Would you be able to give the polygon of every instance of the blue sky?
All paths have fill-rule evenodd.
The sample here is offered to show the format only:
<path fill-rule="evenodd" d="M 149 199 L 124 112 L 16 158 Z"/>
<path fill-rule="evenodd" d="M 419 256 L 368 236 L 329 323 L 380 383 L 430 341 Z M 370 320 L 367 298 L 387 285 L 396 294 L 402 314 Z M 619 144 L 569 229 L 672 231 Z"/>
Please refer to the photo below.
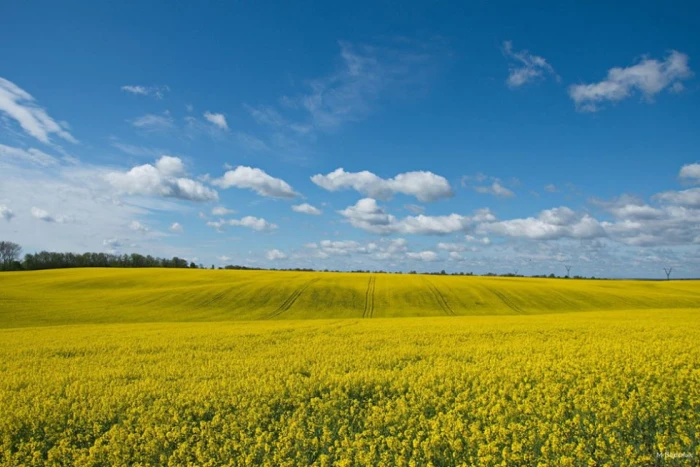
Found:
<path fill-rule="evenodd" d="M 700 276 L 700 112 L 698 7 L 691 4 L 633 4 L 612 8 L 605 3 L 554 2 L 537 8 L 487 2 L 470 4 L 403 4 L 253 3 L 190 5 L 164 3 L 96 5 L 91 2 L 15 2 L 1 7 L 0 44 L 0 238 L 22 243 L 24 250 L 134 252 L 183 257 L 202 264 L 345 269 L 432 270 L 562 274 L 568 264 L 575 274 L 617 277 L 661 277 L 663 267 L 673 266 L 679 277 Z"/>

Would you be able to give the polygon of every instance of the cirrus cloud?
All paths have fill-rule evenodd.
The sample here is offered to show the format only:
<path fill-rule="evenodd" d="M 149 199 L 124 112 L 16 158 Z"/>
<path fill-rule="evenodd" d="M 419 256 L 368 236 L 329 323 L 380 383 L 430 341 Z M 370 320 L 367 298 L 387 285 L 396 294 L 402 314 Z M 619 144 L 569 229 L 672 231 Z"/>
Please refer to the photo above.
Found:
<path fill-rule="evenodd" d="M 49 116 L 45 109 L 38 106 L 34 97 L 30 94 L 9 80 L 0 77 L 0 111 L 17 122 L 26 133 L 44 143 L 51 143 L 50 135 L 54 134 L 63 139 L 72 143 L 77 143 L 77 141 L 67 130 L 67 125 L 59 123 Z"/>

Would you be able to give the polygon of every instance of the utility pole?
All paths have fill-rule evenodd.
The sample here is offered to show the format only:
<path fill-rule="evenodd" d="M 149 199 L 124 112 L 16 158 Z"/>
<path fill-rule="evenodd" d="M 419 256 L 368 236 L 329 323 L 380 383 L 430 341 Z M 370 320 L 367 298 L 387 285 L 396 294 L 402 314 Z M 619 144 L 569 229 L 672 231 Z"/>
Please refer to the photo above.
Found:
<path fill-rule="evenodd" d="M 518 274 L 518 269 L 514 269 L 514 275 L 517 276 Z"/>
<path fill-rule="evenodd" d="M 571 266 L 566 265 L 565 267 L 567 271 L 567 276 L 565 277 L 569 277 L 570 275 Z"/>
<path fill-rule="evenodd" d="M 670 276 L 672 272 L 673 267 L 668 267 L 670 268 L 664 268 L 665 274 L 666 272 L 667 280 L 670 280 Z"/>

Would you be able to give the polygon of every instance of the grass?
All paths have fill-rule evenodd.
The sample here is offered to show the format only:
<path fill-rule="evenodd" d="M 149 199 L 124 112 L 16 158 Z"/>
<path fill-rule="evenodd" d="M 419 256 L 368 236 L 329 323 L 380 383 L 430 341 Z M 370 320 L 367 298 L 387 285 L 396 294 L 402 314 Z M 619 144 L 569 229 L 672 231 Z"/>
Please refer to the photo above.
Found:
<path fill-rule="evenodd" d="M 531 314 L 589 311 L 688 308 L 700 308 L 700 281 L 610 281 L 374 274 L 156 269 L 68 269 L 0 274 L 0 327 L 94 323 L 309 319 L 406 317 Z"/>

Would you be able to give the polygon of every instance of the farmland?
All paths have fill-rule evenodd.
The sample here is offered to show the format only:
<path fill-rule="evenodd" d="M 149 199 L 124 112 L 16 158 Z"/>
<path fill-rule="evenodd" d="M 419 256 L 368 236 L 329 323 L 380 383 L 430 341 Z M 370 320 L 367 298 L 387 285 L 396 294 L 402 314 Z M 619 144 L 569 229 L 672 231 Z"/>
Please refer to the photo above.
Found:
<path fill-rule="evenodd" d="M 94 269 L 1 274 L 0 283 L 0 465 L 436 465 L 692 465 L 700 456 L 700 294 L 697 282 L 582 281 L 497 278 L 276 272 Z"/>
<path fill-rule="evenodd" d="M 500 315 L 671 308 L 700 308 L 700 281 L 613 281 L 375 274 L 161 269 L 104 269 L 94 268 L 0 274 L 0 327 L 98 323 L 308 319 L 413 317 L 463 315 Z"/>

